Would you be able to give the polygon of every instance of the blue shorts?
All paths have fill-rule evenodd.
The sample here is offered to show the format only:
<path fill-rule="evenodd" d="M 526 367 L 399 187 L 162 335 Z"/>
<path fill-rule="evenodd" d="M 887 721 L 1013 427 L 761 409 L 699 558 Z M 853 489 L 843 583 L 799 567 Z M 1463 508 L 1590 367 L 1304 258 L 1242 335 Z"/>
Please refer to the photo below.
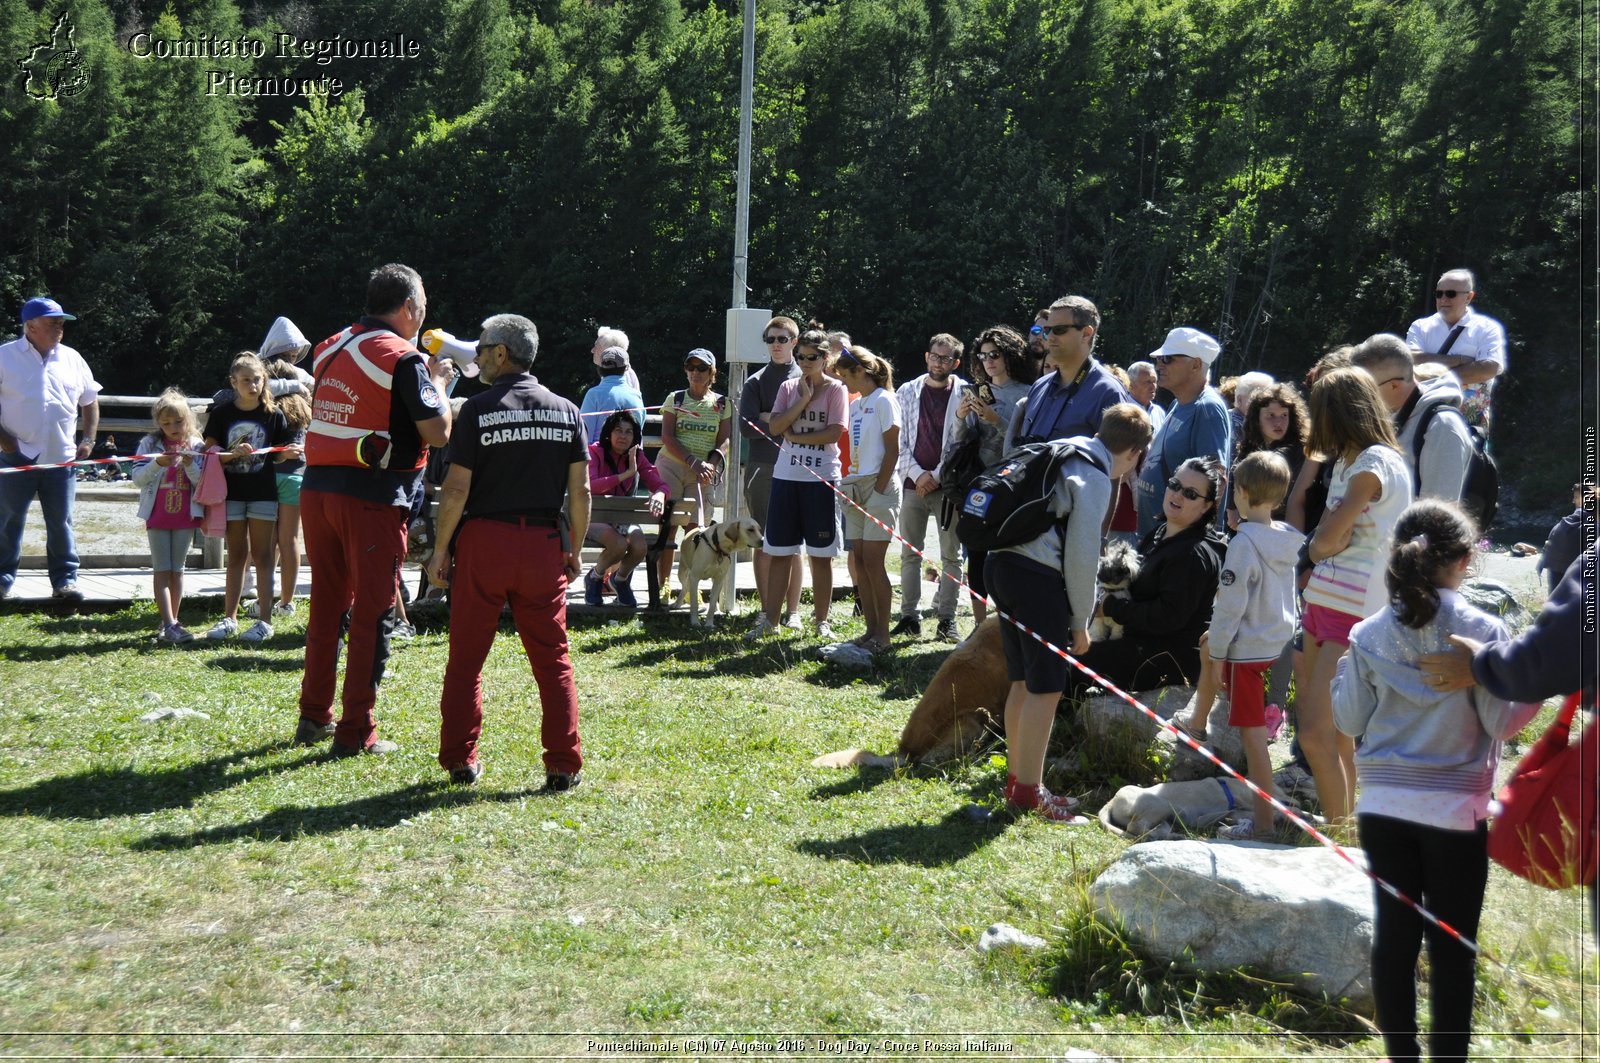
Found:
<path fill-rule="evenodd" d="M 840 525 L 835 492 L 831 484 L 818 481 L 798 481 L 773 478 L 763 545 L 764 552 L 773 556 L 792 556 L 798 554 L 803 541 L 808 555 L 815 558 L 833 558 L 841 551 Z"/>
<path fill-rule="evenodd" d="M 184 572 L 186 559 L 199 529 L 163 529 L 147 528 L 147 535 L 152 561 L 152 572 Z"/>
<path fill-rule="evenodd" d="M 230 522 L 246 520 L 259 520 L 276 522 L 278 501 L 236 501 L 231 499 L 226 502 L 226 520 Z"/>

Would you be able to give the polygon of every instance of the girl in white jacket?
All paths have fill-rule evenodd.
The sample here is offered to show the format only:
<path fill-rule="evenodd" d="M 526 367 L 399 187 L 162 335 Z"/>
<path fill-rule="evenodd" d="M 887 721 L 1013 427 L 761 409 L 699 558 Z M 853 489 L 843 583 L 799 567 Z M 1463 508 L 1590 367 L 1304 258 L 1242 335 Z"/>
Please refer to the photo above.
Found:
<path fill-rule="evenodd" d="M 185 644 L 195 637 L 178 622 L 184 564 L 203 516 L 203 508 L 194 501 L 194 489 L 200 478 L 202 442 L 197 432 L 196 420 L 183 391 L 168 388 L 157 400 L 152 411 L 154 430 L 140 440 L 131 477 L 140 489 L 138 514 L 145 521 L 152 560 L 153 590 L 160 616 L 159 641 Z"/>
<path fill-rule="evenodd" d="M 1456 592 L 1470 564 L 1476 531 L 1455 505 L 1426 499 L 1407 508 L 1395 526 L 1395 542 L 1386 573 L 1391 606 L 1355 625 L 1333 686 L 1333 721 L 1346 736 L 1364 739 L 1355 757 L 1361 792 L 1356 807 L 1360 839 L 1372 872 L 1470 939 L 1476 939 L 1488 872 L 1486 819 L 1502 740 L 1520 730 L 1537 711 L 1538 705 L 1515 705 L 1493 696 L 1481 686 L 1446 693 L 1424 675 L 1418 658 L 1447 648 L 1452 634 L 1492 643 L 1510 637 L 1502 622 L 1468 604 Z M 1375 885 L 1376 915 L 1372 976 L 1378 1023 L 1391 1060 L 1419 1059 L 1415 973 L 1420 944 L 1426 936 L 1431 972 L 1431 1060 L 1465 1060 L 1468 1048 L 1475 977 L 1475 954 Z"/>

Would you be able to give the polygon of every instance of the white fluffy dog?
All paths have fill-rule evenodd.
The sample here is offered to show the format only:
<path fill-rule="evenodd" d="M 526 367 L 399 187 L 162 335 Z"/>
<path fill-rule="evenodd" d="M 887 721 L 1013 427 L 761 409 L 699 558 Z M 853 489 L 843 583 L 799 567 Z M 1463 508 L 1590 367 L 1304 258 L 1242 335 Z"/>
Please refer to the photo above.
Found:
<path fill-rule="evenodd" d="M 736 521 L 721 522 L 689 531 L 679 549 L 678 571 L 681 588 L 673 604 L 689 604 L 692 626 L 701 626 L 699 611 L 699 583 L 709 578 L 711 586 L 704 626 L 711 627 L 718 612 L 725 582 L 732 571 L 734 553 L 740 549 L 758 547 L 761 542 L 761 529 L 753 519 L 745 518 Z"/>
<path fill-rule="evenodd" d="M 1140 557 L 1132 547 L 1124 541 L 1114 541 L 1106 547 L 1100 561 L 1097 578 L 1104 598 L 1129 598 L 1129 586 L 1138 576 L 1140 569 Z M 1095 641 L 1120 639 L 1123 635 L 1123 626 L 1105 615 L 1092 619 L 1089 629 L 1090 638 Z"/>

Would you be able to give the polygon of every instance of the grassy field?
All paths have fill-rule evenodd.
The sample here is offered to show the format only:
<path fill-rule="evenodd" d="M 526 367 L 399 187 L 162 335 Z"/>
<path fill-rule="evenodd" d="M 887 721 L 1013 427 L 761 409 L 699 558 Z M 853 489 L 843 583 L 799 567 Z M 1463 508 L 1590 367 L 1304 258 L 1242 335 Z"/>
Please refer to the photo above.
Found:
<path fill-rule="evenodd" d="M 543 797 L 536 700 L 516 638 L 503 631 L 486 669 L 485 775 L 476 790 L 449 786 L 434 760 L 446 634 L 428 629 L 397 653 L 380 697 L 381 733 L 403 747 L 392 757 L 334 761 L 292 746 L 303 620 L 290 619 L 265 646 L 156 647 L 151 605 L 106 615 L 0 614 L 0 1051 L 8 1055 L 277 1056 L 779 1057 L 1062 1058 L 1077 1048 L 1120 1059 L 1375 1058 L 1381 1045 L 1330 1009 L 1286 1007 L 1281 994 L 1189 983 L 1106 953 L 1144 1009 L 1111 1003 L 1116 994 L 1057 1000 L 1048 988 L 1085 953 L 1084 887 L 1123 847 L 1097 828 L 975 824 L 964 806 L 998 800 L 1004 760 L 988 755 L 942 770 L 835 772 L 810 767 L 813 755 L 853 745 L 891 751 L 907 713 L 948 647 L 908 642 L 878 676 L 852 678 L 807 659 L 813 640 L 781 637 L 749 649 L 735 633 L 698 634 L 680 620 L 590 622 L 572 630 L 587 764 L 582 788 Z M 1579 895 L 1542 892 L 1495 873 L 1482 941 L 1519 972 L 1480 967 L 1479 1047 L 1482 1058 L 1594 1058 L 1597 1020 L 1595 958 L 1585 943 Z M 1046 937 L 1053 946 L 1034 956 L 979 954 L 977 938 L 997 920 Z M 195 708 L 211 717 L 139 722 L 158 707 Z M 1099 800 L 1111 779 L 1057 786 Z M 201 631 L 210 621 L 197 609 L 184 620 Z"/>

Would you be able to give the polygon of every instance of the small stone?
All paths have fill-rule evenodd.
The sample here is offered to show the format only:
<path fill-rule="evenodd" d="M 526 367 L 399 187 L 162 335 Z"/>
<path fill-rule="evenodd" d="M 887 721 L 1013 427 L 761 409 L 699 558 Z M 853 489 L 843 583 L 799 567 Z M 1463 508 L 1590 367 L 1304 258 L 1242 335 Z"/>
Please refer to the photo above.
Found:
<path fill-rule="evenodd" d="M 203 720 L 210 720 L 209 714 L 193 709 L 177 707 L 166 707 L 149 711 L 140 717 L 140 722 L 151 723 L 169 719 L 197 718 Z"/>
<path fill-rule="evenodd" d="M 1044 947 L 1046 943 L 1042 938 L 1025 933 L 1014 927 L 1003 923 L 996 923 L 987 928 L 981 937 L 978 946 L 980 952 L 989 952 L 999 948 L 1039 949 Z"/>

